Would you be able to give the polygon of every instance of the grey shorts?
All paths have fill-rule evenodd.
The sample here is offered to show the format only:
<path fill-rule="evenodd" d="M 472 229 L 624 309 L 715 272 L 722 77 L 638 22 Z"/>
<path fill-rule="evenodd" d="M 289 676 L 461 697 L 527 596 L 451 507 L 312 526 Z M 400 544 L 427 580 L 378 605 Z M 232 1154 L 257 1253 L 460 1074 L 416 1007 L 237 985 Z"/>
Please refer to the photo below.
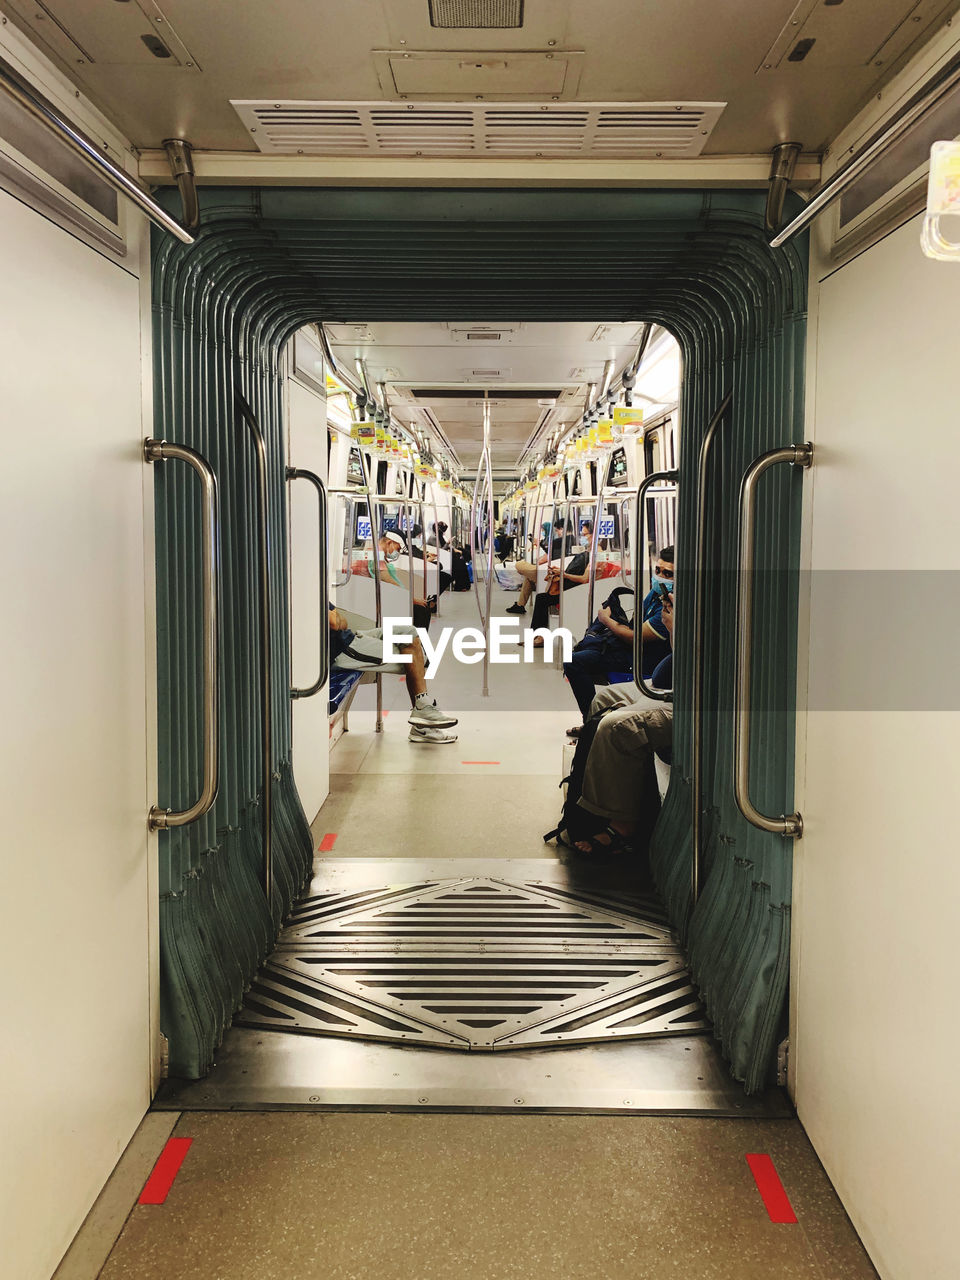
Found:
<path fill-rule="evenodd" d="M 384 649 L 382 628 L 371 628 L 354 634 L 350 647 L 358 657 L 342 652 L 335 660 L 333 665 L 339 669 L 356 670 L 377 670 L 390 674 L 406 674 L 410 664 L 392 661 L 384 663 L 381 661 Z M 409 636 L 411 640 L 416 639 L 416 631 L 414 627 L 396 626 L 394 630 L 394 636 Z"/>

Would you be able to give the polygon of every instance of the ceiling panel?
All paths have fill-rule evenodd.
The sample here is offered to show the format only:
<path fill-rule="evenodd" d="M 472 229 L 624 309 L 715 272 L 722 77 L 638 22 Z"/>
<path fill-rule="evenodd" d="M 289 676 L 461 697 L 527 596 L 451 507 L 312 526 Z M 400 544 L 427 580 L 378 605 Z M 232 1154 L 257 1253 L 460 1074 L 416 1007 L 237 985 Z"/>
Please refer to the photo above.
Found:
<path fill-rule="evenodd" d="M 617 373 L 634 357 L 643 327 L 616 321 L 553 323 L 511 321 L 408 323 L 370 321 L 351 324 L 328 323 L 325 327 L 336 360 L 351 369 L 361 359 L 372 383 L 385 383 L 391 413 L 402 423 L 428 429 L 432 413 L 468 470 L 477 466 L 482 435 L 483 391 L 488 390 L 491 402 L 493 461 L 497 468 L 513 467 L 538 424 L 549 418 L 549 430 L 580 421 L 589 383 L 600 383 L 608 359 Z M 648 349 L 637 391 L 674 401 L 679 377 L 679 349 L 664 333 Z M 496 379 L 473 373 L 464 360 L 475 352 L 464 350 L 472 335 L 491 335 L 477 341 L 476 361 L 501 371 Z"/>
<path fill-rule="evenodd" d="M 808 152 L 821 149 L 944 18 L 960 9 L 960 0 L 813 0 L 687 0 L 593 0 L 529 0 L 524 7 L 524 27 L 514 30 L 447 30 L 431 27 L 427 0 L 274 1 L 258 5 L 219 0 L 143 0 L 143 6 L 83 0 L 45 0 L 55 11 L 19 0 L 0 0 L 0 8 L 42 43 L 138 147 L 157 148 L 165 137 L 184 136 L 204 150 L 257 150 L 230 103 L 235 100 L 399 101 L 402 90 L 380 85 L 377 54 L 387 52 L 391 67 L 418 60 L 403 54 L 427 54 L 447 68 L 443 92 L 463 101 L 492 101 L 514 94 L 513 84 L 486 93 L 476 80 L 493 68 L 519 64 L 517 54 L 536 55 L 538 67 L 567 60 L 568 70 L 558 94 L 556 81 L 539 86 L 545 102 L 568 92 L 569 67 L 576 56 L 579 78 L 573 102 L 724 102 L 728 104 L 704 151 L 710 155 L 765 153 L 778 141 L 798 140 Z M 98 51 L 123 42 L 121 29 L 156 10 L 153 30 L 169 26 L 186 55 L 165 59 L 135 53 L 142 62 L 123 66 Z M 802 61 L 766 57 L 794 22 L 816 41 Z M 64 43 L 63 30 L 97 44 L 85 57 Z M 404 79 L 406 90 L 416 97 L 415 86 Z"/>

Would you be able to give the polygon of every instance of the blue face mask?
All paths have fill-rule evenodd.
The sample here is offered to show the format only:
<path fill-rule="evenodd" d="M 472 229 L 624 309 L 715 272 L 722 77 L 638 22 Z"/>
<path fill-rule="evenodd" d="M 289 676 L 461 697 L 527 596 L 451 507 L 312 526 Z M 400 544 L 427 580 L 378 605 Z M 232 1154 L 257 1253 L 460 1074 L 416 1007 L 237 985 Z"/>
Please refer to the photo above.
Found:
<path fill-rule="evenodd" d="M 662 583 L 665 589 L 672 593 L 674 589 L 674 580 L 671 578 L 664 578 L 654 573 L 652 580 L 653 590 L 658 590 L 657 584 Z"/>
<path fill-rule="evenodd" d="M 384 552 L 384 559 L 388 562 L 393 562 L 399 559 L 400 555 L 399 550 Z"/>

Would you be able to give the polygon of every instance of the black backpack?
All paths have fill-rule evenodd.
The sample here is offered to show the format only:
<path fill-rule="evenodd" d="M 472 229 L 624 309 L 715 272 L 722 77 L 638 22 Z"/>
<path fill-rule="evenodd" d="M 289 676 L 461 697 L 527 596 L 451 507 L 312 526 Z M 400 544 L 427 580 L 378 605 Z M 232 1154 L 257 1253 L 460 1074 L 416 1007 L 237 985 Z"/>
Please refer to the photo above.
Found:
<path fill-rule="evenodd" d="M 588 838 L 606 826 L 606 820 L 582 808 L 579 804 L 589 751 L 605 711 L 589 718 L 582 728 L 577 741 L 570 773 L 559 783 L 561 788 L 566 782 L 567 790 L 558 826 L 543 836 L 544 843 L 555 839 L 557 844 L 571 849 L 576 841 Z"/>
<path fill-rule="evenodd" d="M 543 836 L 544 843 L 554 839 L 561 847 L 572 848 L 576 842 L 589 839 L 608 825 L 606 819 L 583 808 L 579 805 L 589 753 L 601 721 L 611 708 L 606 708 L 587 720 L 578 737 L 570 773 L 558 785 L 567 784 L 567 790 L 558 826 Z M 660 812 L 661 804 L 654 759 L 651 753 L 637 782 L 646 798 L 641 822 L 631 841 L 634 850 L 641 854 L 646 851 Z"/>

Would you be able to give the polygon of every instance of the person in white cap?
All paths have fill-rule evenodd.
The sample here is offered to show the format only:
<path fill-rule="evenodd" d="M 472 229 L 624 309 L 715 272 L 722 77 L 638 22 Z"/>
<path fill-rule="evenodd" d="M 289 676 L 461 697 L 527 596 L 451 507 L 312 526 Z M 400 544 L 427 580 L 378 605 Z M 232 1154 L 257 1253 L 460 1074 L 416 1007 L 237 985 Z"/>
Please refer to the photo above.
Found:
<path fill-rule="evenodd" d="M 402 533 L 395 529 L 385 529 L 379 539 L 379 575 L 383 581 L 407 589 L 409 585 L 399 575 L 392 565 L 402 556 L 408 554 L 406 539 Z M 414 595 L 413 604 L 413 625 L 427 629 L 432 615 L 435 611 L 435 597 L 427 601 Z M 372 555 L 368 565 L 368 573 L 373 576 L 376 571 Z M 408 559 L 407 566 L 407 573 L 413 572 Z"/>

